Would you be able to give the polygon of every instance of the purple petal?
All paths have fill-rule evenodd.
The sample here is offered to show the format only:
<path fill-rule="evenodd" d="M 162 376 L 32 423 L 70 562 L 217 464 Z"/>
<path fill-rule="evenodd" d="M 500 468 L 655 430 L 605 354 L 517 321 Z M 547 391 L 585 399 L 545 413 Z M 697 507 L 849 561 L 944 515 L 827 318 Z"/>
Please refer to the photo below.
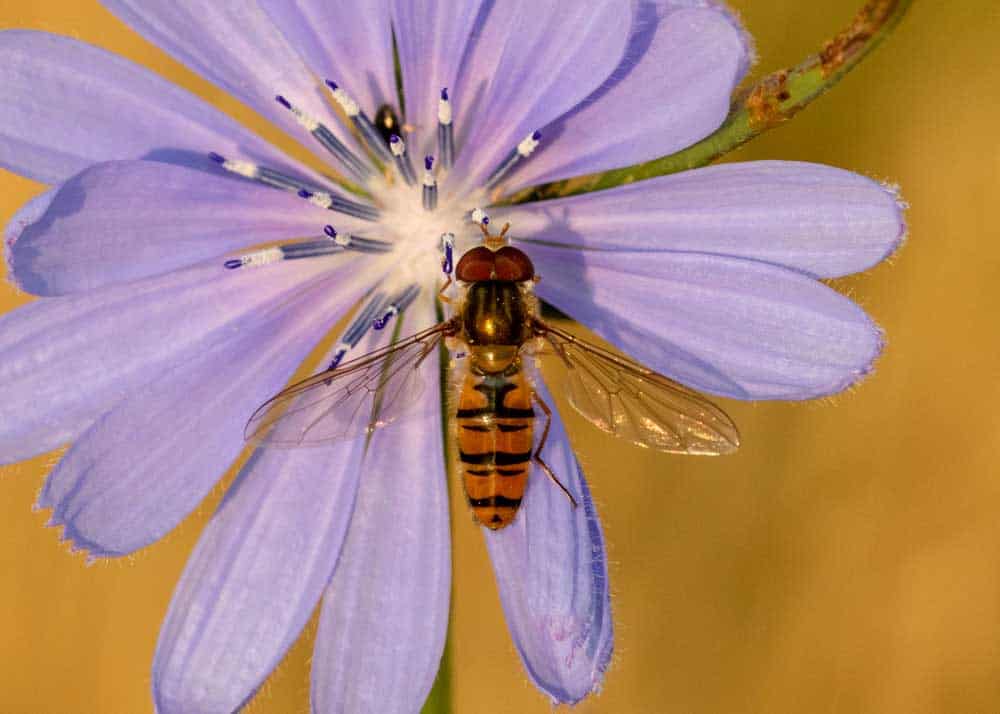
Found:
<path fill-rule="evenodd" d="M 525 204 L 497 213 L 497 221 L 510 220 L 516 235 L 535 240 L 581 246 L 597 250 L 690 251 L 753 259 L 790 267 L 820 277 L 834 277 L 861 271 L 881 261 L 898 247 L 905 232 L 901 203 L 895 191 L 860 175 L 818 164 L 773 161 L 728 164 L 687 171 L 616 188 L 564 199 Z"/>
<path fill-rule="evenodd" d="M 203 533 L 177 587 L 160 634 L 153 666 L 153 694 L 158 714 L 227 713 L 239 709 L 274 668 L 308 620 L 334 569 L 354 504 L 364 440 L 315 449 L 284 450 L 260 449 L 250 458 Z"/>
<path fill-rule="evenodd" d="M 393 26 L 395 27 L 407 110 L 407 121 L 423 129 L 424 138 L 436 137 L 438 97 L 443 88 L 455 88 L 461 61 L 482 4 L 481 0 L 392 0 Z"/>
<path fill-rule="evenodd" d="M 352 517 L 367 444 L 363 438 L 310 449 L 258 449 L 241 471 L 203 535 L 176 590 L 160 636 L 153 668 L 153 688 L 158 714 L 235 711 L 248 700 L 298 636 L 334 572 Z M 358 354 L 366 353 L 384 342 L 384 333 L 372 331 L 359 345 Z"/>
<path fill-rule="evenodd" d="M 596 0 L 584 3 L 570 0 L 513 0 L 493 5 L 463 67 L 458 90 L 454 95 L 459 146 L 454 176 L 462 178 L 464 188 L 480 186 L 510 151 L 532 132 L 542 128 L 578 104 L 603 83 L 621 61 L 630 31 L 632 11 L 617 0 Z"/>
<path fill-rule="evenodd" d="M 351 142 L 350 133 L 339 121 L 327 103 L 323 86 L 304 64 L 296 50 L 281 34 L 264 11 L 253 0 L 230 0 L 226 2 L 205 2 L 201 0 L 172 0 L 168 2 L 149 2 L 145 0 L 101 0 L 103 4 L 137 32 L 190 68 L 298 137 L 304 137 L 305 133 L 290 113 L 275 101 L 275 95 L 282 95 L 313 117 L 324 122 L 342 141 Z"/>
<path fill-rule="evenodd" d="M 371 117 L 382 103 L 397 104 L 388 0 L 297 0 L 293 3 L 282 0 L 258 0 L 261 6 L 288 41 L 297 51 L 317 76 L 333 80 L 341 84 Z"/>
<path fill-rule="evenodd" d="M 799 272 L 761 262 L 697 253 L 594 251 L 533 245 L 530 252 L 541 279 L 536 292 L 643 364 L 698 390 L 740 399 L 807 399 L 840 392 L 870 372 L 883 344 L 881 331 L 856 304 L 828 287 Z"/>
<path fill-rule="evenodd" d="M 187 168 L 151 162 L 108 162 L 89 168 L 61 186 L 46 213 L 24 229 L 8 249 L 10 276 L 22 289 L 37 295 L 59 295 L 156 275 L 249 246 L 278 240 L 322 235 L 322 226 L 332 219 L 329 212 L 290 194 L 227 176 L 216 176 Z M 336 224 L 344 230 L 354 229 L 359 223 L 351 219 Z"/>
<path fill-rule="evenodd" d="M 613 637 L 606 558 L 603 538 L 595 507 L 551 395 L 539 378 L 535 385 L 539 395 L 553 410 L 551 430 L 542 457 L 578 502 L 576 509 L 538 466 L 532 469 L 523 503 L 513 524 L 498 532 L 484 531 L 508 625 L 519 654 L 532 681 L 556 703 L 576 703 L 598 688 L 612 653 Z"/>
<path fill-rule="evenodd" d="M 628 165 L 666 155 L 691 145 L 714 131 L 728 115 L 732 92 L 747 69 L 750 50 L 741 29 L 725 11 L 711 7 L 680 8 L 648 3 L 637 6 L 626 57 L 608 80 L 576 109 L 543 130 L 545 143 L 511 180 L 518 187 Z"/>
<path fill-rule="evenodd" d="M 448 620 L 450 580 L 450 546 L 447 478 L 443 461 L 438 360 L 434 354 L 421 368 L 426 385 L 420 412 L 374 434 L 362 467 L 364 474 L 346 543 L 324 600 L 312 669 L 313 712 L 377 712 L 387 714 L 419 711 L 433 684 L 444 646 Z M 429 304 L 423 307 L 424 320 L 403 326 L 404 335 L 431 323 L 433 311 Z"/>
<path fill-rule="evenodd" d="M 66 537 L 95 556 L 125 555 L 159 539 L 190 513 L 244 448 L 244 426 L 254 409 L 279 390 L 317 342 L 367 286 L 366 279 L 343 280 L 355 269 L 349 263 L 315 285 L 251 322 L 233 338 L 207 351 L 134 392 L 87 431 L 71 448 L 47 481 L 39 499 L 39 507 L 53 508 L 53 524 L 66 526 Z"/>
<path fill-rule="evenodd" d="M 46 184 L 59 182 L 97 162 L 118 159 L 147 159 L 205 169 L 213 165 L 206 156 L 212 151 L 286 168 L 293 167 L 279 152 L 206 103 L 143 68 L 103 50 L 66 37 L 39 32 L 12 30 L 0 33 L 0 78 L 8 109 L 0 114 L 0 166 Z"/>
<path fill-rule="evenodd" d="M 330 260 L 311 260 L 272 265 L 258 270 L 228 271 L 218 264 L 205 265 L 147 280 L 66 297 L 38 300 L 0 317 L 0 437 L 0 464 L 17 461 L 52 449 L 76 438 L 113 404 L 156 378 L 162 371 L 192 359 L 234 331 L 245 316 L 252 315 L 300 289 L 304 283 L 330 269 Z"/>

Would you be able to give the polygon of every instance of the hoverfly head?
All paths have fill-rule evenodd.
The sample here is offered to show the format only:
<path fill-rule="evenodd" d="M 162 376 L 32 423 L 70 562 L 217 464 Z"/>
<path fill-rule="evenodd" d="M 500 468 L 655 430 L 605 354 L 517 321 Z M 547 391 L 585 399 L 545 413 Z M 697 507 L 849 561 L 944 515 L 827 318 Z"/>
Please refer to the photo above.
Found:
<path fill-rule="evenodd" d="M 535 276 L 534 267 L 527 255 L 519 249 L 508 245 L 502 245 L 496 251 L 484 246 L 477 246 L 463 255 L 456 268 L 456 276 L 458 280 L 470 283 L 487 281 L 520 282 L 533 280 Z"/>

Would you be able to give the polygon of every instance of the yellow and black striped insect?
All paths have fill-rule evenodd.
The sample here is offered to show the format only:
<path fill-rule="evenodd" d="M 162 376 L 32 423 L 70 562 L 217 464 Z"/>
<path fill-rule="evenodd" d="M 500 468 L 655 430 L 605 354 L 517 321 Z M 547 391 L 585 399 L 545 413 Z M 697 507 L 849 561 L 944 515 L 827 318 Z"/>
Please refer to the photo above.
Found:
<path fill-rule="evenodd" d="M 531 465 L 536 464 L 576 505 L 572 496 L 543 458 L 552 412 L 533 387 L 525 363 L 544 350 L 567 370 L 570 403 L 598 428 L 641 446 L 667 452 L 694 454 L 724 454 L 739 447 L 738 429 L 724 412 L 702 396 L 637 363 L 589 343 L 541 319 L 532 287 L 537 278 L 531 261 L 522 250 L 506 244 L 507 225 L 499 235 L 492 235 L 483 223 L 484 242 L 461 256 L 454 273 L 462 292 L 454 302 L 443 297 L 452 276 L 438 294 L 453 306 L 454 317 L 355 360 L 338 364 L 279 393 L 255 411 L 246 428 L 247 439 L 267 445 L 288 446 L 316 445 L 371 432 L 401 416 L 423 388 L 417 367 L 447 339 L 467 351 L 466 370 L 457 399 L 457 453 L 462 465 L 465 493 L 477 522 L 495 531 L 512 523 L 524 496 Z M 536 431 L 537 406 L 545 421 Z"/>

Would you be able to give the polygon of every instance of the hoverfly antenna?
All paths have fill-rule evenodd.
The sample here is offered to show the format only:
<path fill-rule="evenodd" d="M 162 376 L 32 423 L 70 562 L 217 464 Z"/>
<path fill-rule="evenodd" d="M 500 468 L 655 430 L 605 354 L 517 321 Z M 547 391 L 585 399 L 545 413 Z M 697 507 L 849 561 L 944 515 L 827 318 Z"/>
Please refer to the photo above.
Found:
<path fill-rule="evenodd" d="M 483 240 L 484 246 L 494 251 L 507 244 L 506 234 L 510 228 L 510 224 L 506 223 L 500 233 L 496 235 L 491 234 L 486 221 L 478 224 L 484 236 Z"/>

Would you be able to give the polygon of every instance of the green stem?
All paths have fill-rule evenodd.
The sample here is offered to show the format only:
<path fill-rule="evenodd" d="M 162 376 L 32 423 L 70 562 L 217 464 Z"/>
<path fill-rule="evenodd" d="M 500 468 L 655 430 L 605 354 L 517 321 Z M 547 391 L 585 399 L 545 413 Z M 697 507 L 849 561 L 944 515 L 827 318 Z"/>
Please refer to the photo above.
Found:
<path fill-rule="evenodd" d="M 452 658 L 451 650 L 452 646 L 450 635 L 446 641 L 446 643 L 441 662 L 434 684 L 422 709 L 420 714 L 450 714 L 452 710 L 452 699 L 451 682 L 452 668 L 451 664 Z"/>
<path fill-rule="evenodd" d="M 577 177 L 526 189 L 503 201 L 508 204 L 581 194 L 703 166 L 732 151 L 759 135 L 785 122 L 831 88 L 864 59 L 897 26 L 913 0 L 868 0 L 846 28 L 824 44 L 821 49 L 793 68 L 773 72 L 736 96 L 728 117 L 716 131 L 692 146 L 670 155 L 624 168 Z"/>
<path fill-rule="evenodd" d="M 452 707 L 452 656 L 451 615 L 449 611 L 447 638 L 439 669 L 434 684 L 422 709 L 420 714 L 450 714 Z M 450 355 L 443 342 L 439 348 L 439 369 L 442 423 L 442 446 L 445 456 L 445 477 L 449 487 L 453 477 L 452 468 L 451 443 L 449 425 L 449 411 L 448 396 L 450 388 L 449 368 Z M 441 302 L 437 301 L 434 305 L 438 322 L 445 320 Z M 454 602 L 452 587 L 452 596 L 449 601 Z M 449 517 L 449 523 L 454 522 Z"/>

